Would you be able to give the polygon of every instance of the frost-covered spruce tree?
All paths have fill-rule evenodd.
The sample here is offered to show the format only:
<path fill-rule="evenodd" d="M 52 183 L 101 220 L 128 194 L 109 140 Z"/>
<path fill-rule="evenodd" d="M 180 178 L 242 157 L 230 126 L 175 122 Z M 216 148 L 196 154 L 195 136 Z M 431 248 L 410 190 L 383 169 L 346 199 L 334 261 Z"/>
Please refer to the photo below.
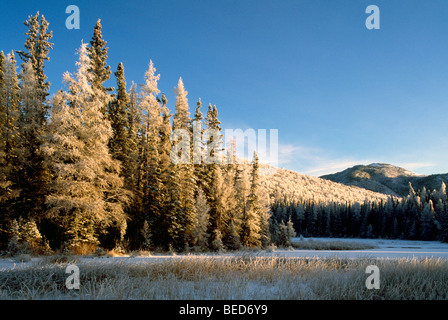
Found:
<path fill-rule="evenodd" d="M 181 249 L 181 247 L 192 243 L 192 234 L 194 229 L 195 213 L 195 198 L 194 200 L 196 185 L 194 174 L 194 168 L 192 162 L 192 155 L 187 153 L 180 155 L 180 158 L 185 160 L 186 163 L 177 163 L 174 168 L 178 171 L 176 175 L 179 180 L 178 185 L 181 191 L 180 206 L 178 221 L 181 221 L 183 237 L 179 237 L 176 246 L 177 248 Z M 185 88 L 181 77 L 175 90 L 176 99 L 175 106 L 175 112 L 173 118 L 173 131 L 181 130 L 189 139 L 190 144 L 192 140 L 192 136 L 191 121 L 187 96 L 188 93 Z M 180 153 L 189 151 L 190 145 L 188 147 L 180 151 Z"/>
<path fill-rule="evenodd" d="M 216 204 L 219 220 L 218 228 L 221 232 L 223 244 L 230 249 L 237 249 L 240 243 L 238 234 L 236 231 L 236 225 L 241 223 L 236 212 L 237 205 L 236 196 L 236 191 L 234 187 L 234 171 L 232 165 L 224 164 L 218 164 L 214 163 L 210 165 L 219 169 L 216 176 L 211 175 L 212 180 L 216 180 L 217 184 L 217 193 Z M 222 138 L 216 140 L 216 146 L 222 146 Z M 218 138 L 222 137 L 220 134 Z M 217 117 L 217 111 L 216 114 L 216 119 Z"/>
<path fill-rule="evenodd" d="M 228 228 L 228 231 L 227 236 L 225 242 L 226 247 L 231 250 L 237 250 L 241 248 L 241 244 L 240 237 L 236 230 L 234 221 L 230 220 Z"/>
<path fill-rule="evenodd" d="M 170 111 L 167 106 L 167 100 L 165 94 L 162 94 L 162 100 L 161 98 L 162 105 L 161 110 L 162 122 L 159 129 L 160 142 L 159 146 L 159 160 L 162 177 L 165 185 L 168 180 L 167 169 L 171 163 L 171 145 L 172 147 L 171 134 L 172 130 L 171 123 L 171 116 Z"/>
<path fill-rule="evenodd" d="M 152 247 L 152 233 L 151 231 L 147 220 L 145 220 L 143 224 L 143 226 L 141 230 L 141 233 L 143 240 L 142 246 L 141 246 L 143 250 L 150 250 Z"/>
<path fill-rule="evenodd" d="M 435 214 L 432 200 L 429 200 L 429 202 L 426 202 L 422 211 L 420 215 L 421 231 L 421 238 L 424 240 L 433 240 L 434 236 L 435 229 L 434 218 L 434 214 Z"/>
<path fill-rule="evenodd" d="M 103 39 L 102 34 L 102 30 L 101 19 L 98 19 L 94 28 L 94 32 L 89 46 L 87 48 L 88 53 L 90 61 L 90 65 L 88 69 L 91 75 L 89 82 L 95 90 L 101 91 L 103 95 L 108 93 L 107 92 L 113 91 L 114 88 L 104 87 L 104 83 L 110 78 L 111 73 L 110 66 L 107 65 L 107 57 L 108 47 L 106 47 L 107 42 Z M 110 102 L 110 97 L 108 97 L 108 101 L 102 106 L 101 111 L 104 115 L 107 113 L 107 107 Z"/>
<path fill-rule="evenodd" d="M 223 207 L 220 207 L 223 201 L 222 196 L 220 189 L 223 183 L 222 178 L 222 174 L 221 169 L 217 164 L 212 164 L 207 167 L 207 172 L 209 177 L 207 183 L 207 198 L 208 204 L 210 208 L 209 213 L 209 219 L 207 231 L 209 238 L 209 245 L 210 249 L 215 250 L 220 250 L 222 245 L 222 230 L 224 229 L 223 222 Z M 219 235 L 219 239 L 215 238 Z M 220 242 L 221 245 L 217 246 Z"/>
<path fill-rule="evenodd" d="M 42 217 L 40 216 L 45 195 L 43 194 L 48 177 L 42 156 L 39 151 L 42 143 L 42 138 L 47 128 L 48 106 L 46 99 L 50 86 L 44 70 L 46 62 L 50 60 L 48 55 L 54 44 L 50 42 L 53 33 L 49 29 L 49 25 L 44 16 L 37 12 L 35 16 L 30 16 L 24 23 L 28 29 L 26 33 L 25 50 L 17 52 L 23 61 L 22 70 L 19 76 L 21 83 L 20 95 L 22 107 L 19 124 L 20 130 L 20 136 L 17 157 L 17 164 L 20 169 L 16 176 L 17 180 L 17 188 L 21 190 L 20 200 L 16 202 L 15 211 L 25 216 L 32 216 L 39 223 Z"/>
<path fill-rule="evenodd" d="M 24 51 L 17 51 L 23 61 L 22 70 L 19 76 L 21 83 L 20 95 L 21 101 L 21 115 L 19 122 L 20 136 L 17 157 L 17 162 L 20 169 L 17 175 L 17 187 L 21 190 L 20 199 L 17 203 L 15 210 L 25 216 L 33 217 L 39 224 L 42 219 L 41 215 L 45 194 L 45 186 L 48 181 L 48 174 L 40 148 L 43 142 L 42 137 L 46 134 L 48 113 L 49 107 L 46 100 L 50 86 L 44 71 L 45 63 L 50 60 L 48 55 L 54 44 L 50 42 L 53 33 L 48 29 L 49 25 L 44 16 L 37 12 L 35 16 L 31 16 L 24 23 L 28 28 Z"/>
<path fill-rule="evenodd" d="M 223 151 L 222 144 L 223 144 L 221 130 L 222 129 L 220 125 L 221 123 L 218 118 L 218 112 L 216 106 L 209 105 L 207 115 L 205 119 L 205 123 L 207 128 L 207 132 L 208 134 L 204 136 L 205 142 L 205 152 L 204 159 L 205 163 L 210 165 L 217 164 L 222 164 L 222 149 Z"/>
<path fill-rule="evenodd" d="M 91 72 L 92 76 L 90 80 L 91 85 L 96 89 L 101 91 L 105 93 L 107 89 L 103 87 L 104 82 L 110 78 L 111 73 L 110 68 L 107 64 L 107 57 L 108 47 L 106 47 L 107 42 L 103 39 L 102 34 L 102 30 L 101 19 L 98 19 L 94 28 L 94 32 L 92 38 L 90 42 L 90 47 L 87 47 L 87 49 L 90 60 L 89 72 Z"/>
<path fill-rule="evenodd" d="M 182 201 L 183 191 L 181 188 L 181 184 L 180 171 L 177 165 L 171 162 L 167 169 L 168 181 L 166 185 L 168 191 L 164 207 L 164 220 L 166 223 L 166 229 L 161 229 L 167 233 L 161 235 L 167 238 L 161 238 L 161 244 L 164 249 L 170 248 L 174 248 L 179 251 L 183 250 L 188 242 L 186 230 L 186 222 L 185 213 L 182 206 Z"/>
<path fill-rule="evenodd" d="M 48 30 L 49 25 L 44 16 L 37 12 L 35 16 L 29 16 L 27 21 L 23 24 L 28 27 L 28 31 L 24 34 L 28 36 L 27 37 L 25 44 L 26 51 L 17 51 L 20 57 L 25 63 L 29 61 L 34 69 L 38 85 L 41 92 L 39 96 L 44 104 L 47 96 L 50 85 L 44 71 L 45 62 L 51 60 L 48 56 L 49 52 L 53 47 L 53 45 L 50 41 L 53 36 L 52 31 Z"/>
<path fill-rule="evenodd" d="M 240 236 L 237 234 L 235 225 L 238 218 L 235 212 L 237 204 L 236 201 L 236 193 L 233 187 L 233 183 L 234 177 L 231 171 L 225 170 L 228 168 L 221 166 L 221 176 L 222 176 L 218 190 L 220 195 L 218 205 L 222 213 L 222 223 L 221 230 L 222 228 L 223 241 L 226 246 L 234 248 L 236 243 L 240 241 L 235 239 Z"/>
<path fill-rule="evenodd" d="M 6 58 L 2 50 L 0 53 L 0 242 L 4 244 L 10 242 L 10 237 L 7 231 L 10 219 L 14 219 L 13 203 L 20 190 L 16 186 L 15 172 L 17 172 L 17 165 L 15 158 L 17 145 L 18 129 L 17 121 L 20 113 L 19 87 L 13 51 Z"/>
<path fill-rule="evenodd" d="M 13 219 L 13 220 L 9 222 L 8 235 L 8 242 L 7 249 L 10 255 L 15 255 L 20 249 L 21 233 L 20 226 L 17 219 Z"/>
<path fill-rule="evenodd" d="M 250 181 L 247 169 L 246 171 L 243 164 L 237 164 L 236 166 L 233 187 L 235 191 L 235 204 L 234 211 L 232 215 L 232 220 L 236 231 L 241 239 L 242 233 L 242 225 L 243 217 L 245 217 L 247 208 L 247 198 L 249 193 L 250 187 Z"/>
<path fill-rule="evenodd" d="M 42 246 L 42 236 L 34 220 L 29 220 L 22 225 L 21 232 L 21 238 L 23 242 L 28 243 L 32 250 L 33 249 L 37 249 Z"/>
<path fill-rule="evenodd" d="M 173 130 L 182 129 L 189 131 L 190 129 L 190 123 L 191 121 L 187 96 L 188 92 L 185 89 L 182 78 L 179 78 L 177 86 L 175 89 L 176 100 L 175 105 L 175 113 L 173 117 Z"/>
<path fill-rule="evenodd" d="M 222 139 L 220 123 L 218 119 L 217 107 L 213 108 L 210 103 L 205 120 L 207 134 L 204 138 L 205 142 L 205 146 L 203 171 L 204 189 L 210 209 L 209 214 L 209 222 L 207 232 L 209 236 L 209 247 L 213 250 L 220 250 L 221 245 L 216 245 L 222 243 L 226 231 L 225 218 L 226 200 L 228 200 L 224 191 L 229 187 L 225 185 L 220 159 L 220 147 L 222 144 Z"/>
<path fill-rule="evenodd" d="M 209 208 L 205 194 L 201 188 L 199 188 L 198 193 L 196 197 L 195 209 L 196 213 L 196 220 L 195 227 L 193 233 L 193 245 L 202 251 L 208 249 L 208 243 L 207 228 L 209 220 L 209 212 L 210 208 Z"/>
<path fill-rule="evenodd" d="M 247 208 L 244 213 L 242 220 L 241 241 L 244 246 L 251 247 L 258 247 L 262 245 L 261 238 L 261 226 L 262 208 L 261 208 L 258 194 L 259 174 L 259 170 L 258 157 L 255 151 L 254 156 L 252 167 L 251 181 L 251 185 L 249 193 L 247 200 Z"/>
<path fill-rule="evenodd" d="M 161 108 L 162 122 L 159 129 L 160 142 L 158 151 L 159 157 L 160 176 L 162 183 L 160 192 L 163 194 L 163 201 L 159 223 L 164 227 L 160 227 L 159 240 L 163 248 L 173 243 L 173 239 L 177 237 L 178 232 L 183 228 L 176 216 L 180 214 L 180 187 L 177 166 L 171 162 L 171 149 L 172 145 L 171 136 L 172 131 L 170 111 L 167 106 L 168 101 L 167 100 L 165 94 L 162 94 L 161 102 L 162 104 Z"/>
<path fill-rule="evenodd" d="M 194 171 L 195 180 L 197 181 L 197 187 L 195 191 L 195 197 L 197 197 L 200 188 L 205 188 L 204 173 L 205 169 L 202 157 L 203 150 L 204 146 L 203 137 L 204 133 L 203 122 L 203 115 L 201 111 L 202 105 L 200 97 L 197 103 L 196 111 L 194 117 L 192 121 L 192 139 L 191 148 Z"/>
<path fill-rule="evenodd" d="M 241 226 L 241 222 L 240 217 L 237 213 L 238 202 L 237 199 L 237 192 L 234 184 L 237 167 L 236 158 L 237 160 L 236 153 L 235 143 L 233 140 L 229 146 L 226 156 L 226 164 L 221 165 L 222 169 L 223 181 L 222 187 L 220 188 L 222 196 L 222 206 L 224 209 L 224 215 L 223 220 L 224 224 L 223 237 L 224 244 L 230 249 L 238 249 L 241 244 L 239 238 L 239 234 L 237 231 L 238 226 Z"/>
<path fill-rule="evenodd" d="M 0 182 L 0 211 L 3 217 L 3 209 L 4 202 L 8 197 L 8 189 L 11 183 L 9 174 L 7 169 L 5 170 L 6 163 L 7 158 L 6 145 L 4 135 L 4 131 L 7 115 L 4 99 L 5 100 L 4 80 L 6 68 L 6 58 L 3 52 L 4 51 L 0 51 L 0 129 Z"/>
<path fill-rule="evenodd" d="M 270 223 L 271 214 L 269 210 L 268 204 L 266 203 L 261 202 L 260 205 L 260 217 L 259 215 L 260 223 L 260 236 L 261 248 L 265 248 L 271 244 Z M 288 229 L 293 231 L 293 236 L 295 236 L 295 230 L 291 221 L 289 221 L 287 227 L 288 225 Z"/>
<path fill-rule="evenodd" d="M 120 62 L 114 75 L 116 76 L 117 84 L 117 92 L 116 96 L 110 104 L 108 111 L 108 116 L 111 123 L 113 134 L 109 142 L 109 146 L 112 156 L 116 159 L 124 163 L 130 147 L 128 142 L 127 125 L 127 110 L 129 102 L 128 94 L 126 88 L 126 82 L 124 74 L 124 65 Z"/>
<path fill-rule="evenodd" d="M 160 146 L 159 150 L 160 160 L 161 165 L 164 167 L 171 163 L 170 155 L 171 151 L 171 134 L 172 130 L 171 123 L 171 118 L 172 116 L 168 107 L 167 106 L 167 100 L 165 94 L 162 94 L 162 98 L 161 100 L 162 104 L 161 111 L 162 119 L 162 123 L 159 129 L 160 141 Z M 163 167 L 162 171 L 163 174 Z"/>
<path fill-rule="evenodd" d="M 137 249 L 140 247 L 143 240 L 141 237 L 142 219 L 142 196 L 143 188 L 141 182 L 142 171 L 141 164 L 141 131 L 142 133 L 141 118 L 142 118 L 138 102 L 137 85 L 132 81 L 128 96 L 128 103 L 126 109 L 126 137 L 128 148 L 121 166 L 121 175 L 124 181 L 124 188 L 132 192 L 132 198 L 126 209 L 129 219 L 126 237 L 130 247 Z"/>
<path fill-rule="evenodd" d="M 13 219 L 9 224 L 9 230 L 8 253 L 12 255 L 23 253 L 47 253 L 52 252 L 48 245 L 48 243 L 42 236 L 34 220 L 25 220 L 21 217 L 18 219 Z"/>
<path fill-rule="evenodd" d="M 287 247 L 291 246 L 291 238 L 296 236 L 296 233 L 292 223 L 291 218 L 291 216 L 286 224 L 282 219 L 278 232 L 278 240 L 277 245 L 280 246 Z"/>
<path fill-rule="evenodd" d="M 127 119 L 126 124 L 127 124 L 126 128 L 127 136 L 128 149 L 123 162 L 123 174 L 125 181 L 125 187 L 129 190 L 135 192 L 137 184 L 138 176 L 139 146 L 138 142 L 141 131 L 140 130 L 141 113 L 137 101 L 136 83 L 132 82 L 129 93 L 129 99 L 126 111 Z"/>
<path fill-rule="evenodd" d="M 159 133 L 163 119 L 161 113 L 161 109 L 157 97 L 160 92 L 157 85 L 160 75 L 156 75 L 156 69 L 152 61 L 150 61 L 148 69 L 145 74 L 145 83 L 141 86 L 140 99 L 140 108 L 142 111 L 143 124 L 142 133 L 142 184 L 143 188 L 142 195 L 143 199 L 142 201 L 145 220 L 149 221 L 153 234 L 154 241 L 157 245 L 160 238 L 159 233 L 164 226 L 162 213 L 165 195 L 164 194 L 163 183 L 159 159 L 160 137 Z"/>
<path fill-rule="evenodd" d="M 170 156 L 172 143 L 171 138 L 172 129 L 171 122 L 171 115 L 167 105 L 167 98 L 163 93 L 160 102 L 162 103 L 160 111 L 161 118 L 159 119 L 158 136 L 159 136 L 157 154 L 157 177 L 159 180 L 158 196 L 160 208 L 157 215 L 153 217 L 152 221 L 153 225 L 153 244 L 166 250 L 170 249 L 183 250 L 185 244 L 186 238 L 184 226 L 183 213 L 181 207 L 181 198 L 180 173 L 176 164 L 172 162 Z"/>
<path fill-rule="evenodd" d="M 126 83 L 123 62 L 118 64 L 117 70 L 114 74 L 117 82 L 117 93 L 108 105 L 108 113 L 107 115 L 110 122 L 113 134 L 109 141 L 109 149 L 113 158 L 119 161 L 121 165 L 120 170 L 121 177 L 123 177 L 124 183 L 124 187 L 131 192 L 133 191 L 131 187 L 132 172 L 133 168 L 137 165 L 135 161 L 133 164 L 131 160 L 132 154 L 131 147 L 137 147 L 129 139 L 134 137 L 128 133 L 128 120 L 129 96 L 126 89 Z M 117 225 L 107 232 L 110 234 L 106 238 L 115 238 L 114 233 L 117 234 Z M 109 247 L 113 246 L 115 244 L 111 243 Z M 104 239 L 103 243 L 108 240 Z"/>
<path fill-rule="evenodd" d="M 93 245 L 97 244 L 98 236 L 109 226 L 114 224 L 120 227 L 120 237 L 124 235 L 126 224 L 126 216 L 123 208 L 129 197 L 129 193 L 123 188 L 123 179 L 119 176 L 120 163 L 112 158 L 108 148 L 108 142 L 112 135 L 110 123 L 101 111 L 101 107 L 108 97 L 105 92 L 90 85 L 92 75 L 88 70 L 90 63 L 86 44 L 82 44 L 78 52 L 79 56 L 75 77 L 66 72 L 63 77 L 68 86 L 68 92 L 58 92 L 53 101 L 53 107 L 50 128 L 50 132 L 42 149 L 52 176 L 46 199 L 47 214 L 62 227 L 65 233 L 68 244 L 71 248 L 76 248 L 85 243 Z"/>
<path fill-rule="evenodd" d="M 16 159 L 19 134 L 18 121 L 20 113 L 20 108 L 19 83 L 16 70 L 16 63 L 13 51 L 5 57 L 3 50 L 0 53 L 0 202 L 2 210 L 6 210 L 2 214 L 2 218 L 11 213 L 10 206 L 6 204 L 7 200 L 17 196 L 19 191 L 14 182 L 18 182 L 15 178 L 18 168 Z"/>
<path fill-rule="evenodd" d="M 21 86 L 19 93 L 22 111 L 19 120 L 19 128 L 20 132 L 17 159 L 20 169 L 17 175 L 18 180 L 17 184 L 21 191 L 21 202 L 17 209 L 27 216 L 31 216 L 38 221 L 42 218 L 41 214 L 45 196 L 46 185 L 49 179 L 48 172 L 45 166 L 44 158 L 41 152 L 41 148 L 47 129 L 46 108 L 42 102 L 42 90 L 40 87 L 37 76 L 30 60 L 23 64 L 23 68 L 20 74 Z"/>

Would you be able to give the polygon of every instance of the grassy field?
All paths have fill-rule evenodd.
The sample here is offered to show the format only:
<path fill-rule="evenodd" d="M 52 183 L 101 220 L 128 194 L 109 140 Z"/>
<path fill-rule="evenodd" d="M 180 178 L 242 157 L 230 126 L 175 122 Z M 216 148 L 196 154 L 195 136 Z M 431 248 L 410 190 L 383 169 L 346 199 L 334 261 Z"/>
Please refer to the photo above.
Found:
<path fill-rule="evenodd" d="M 0 299 L 173 299 L 240 299 L 244 300 L 259 299 L 318 299 L 342 300 L 347 299 L 385 299 L 389 300 L 410 299 L 448 299 L 448 260 L 442 259 L 366 259 L 264 257 L 250 255 L 240 256 L 187 256 L 167 257 L 159 261 L 140 259 L 80 259 L 75 257 L 45 258 L 29 267 L 16 267 L 0 272 Z M 80 290 L 67 289 L 65 283 L 68 276 L 65 271 L 68 264 L 76 264 L 80 271 Z M 365 283 L 368 276 L 365 271 L 368 265 L 377 265 L 380 271 L 380 289 L 367 289 Z"/>

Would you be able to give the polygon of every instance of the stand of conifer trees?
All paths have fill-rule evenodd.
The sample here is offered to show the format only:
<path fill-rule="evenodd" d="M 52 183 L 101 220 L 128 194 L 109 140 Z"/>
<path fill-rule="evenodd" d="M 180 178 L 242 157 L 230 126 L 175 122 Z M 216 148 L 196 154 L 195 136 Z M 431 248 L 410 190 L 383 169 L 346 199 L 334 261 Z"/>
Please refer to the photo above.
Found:
<path fill-rule="evenodd" d="M 173 133 L 180 129 L 196 144 L 190 160 L 197 159 L 199 151 L 216 153 L 218 159 L 226 159 L 217 146 L 222 145 L 222 135 L 207 137 L 195 134 L 193 126 L 204 121 L 202 132 L 207 129 L 221 130 L 217 107 L 210 106 L 204 119 L 199 98 L 194 118 L 190 116 L 187 93 L 181 78 L 175 91 L 174 114 L 170 113 L 166 97 L 158 88 L 159 76 L 151 60 L 144 76 L 144 82 L 138 88 L 134 83 L 127 89 L 124 64 L 119 63 L 114 74 L 118 88 L 104 87 L 113 72 L 107 62 L 108 46 L 102 35 L 101 20 L 96 23 L 91 41 L 87 44 L 83 43 L 77 53 L 76 71 L 72 74 L 66 72 L 63 77 L 67 90 L 61 90 L 49 98 L 50 85 L 44 71 L 45 62 L 49 60 L 52 34 L 44 17 L 39 12 L 24 23 L 28 29 L 24 51 L 17 51 L 23 62 L 18 71 L 14 51 L 0 56 L 0 248 L 10 250 L 25 247 L 38 252 L 62 249 L 88 253 L 99 247 L 107 249 L 184 250 L 191 248 L 202 250 L 238 249 L 242 247 L 261 247 L 269 244 L 269 213 L 267 205 L 258 198 L 258 159 L 255 154 L 253 164 L 249 166 L 227 161 L 209 163 L 199 162 L 173 163 L 171 153 L 178 142 Z M 188 152 L 182 148 L 182 157 L 188 157 Z"/>
<path fill-rule="evenodd" d="M 415 192 L 411 184 L 409 195 L 403 198 L 396 198 L 390 197 L 385 201 L 366 201 L 360 204 L 338 203 L 331 202 L 327 203 L 317 203 L 309 201 L 291 203 L 284 200 L 275 201 L 271 206 L 273 228 L 278 229 L 280 224 L 291 221 L 296 232 L 306 237 L 339 237 L 372 238 L 404 239 L 415 240 L 437 240 L 448 242 L 448 208 L 446 187 L 443 182 L 440 189 L 431 191 L 424 189 Z"/>

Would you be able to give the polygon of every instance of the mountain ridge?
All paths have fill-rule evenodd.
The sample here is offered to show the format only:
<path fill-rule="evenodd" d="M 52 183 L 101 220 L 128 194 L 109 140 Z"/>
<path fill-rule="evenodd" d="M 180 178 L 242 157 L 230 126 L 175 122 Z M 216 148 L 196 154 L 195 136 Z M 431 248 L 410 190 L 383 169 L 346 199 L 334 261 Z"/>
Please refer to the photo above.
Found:
<path fill-rule="evenodd" d="M 291 170 L 272 167 L 268 165 L 260 165 L 260 191 L 267 199 L 270 202 L 277 200 L 287 200 L 288 202 L 313 201 L 320 203 L 338 202 L 341 203 L 363 203 L 366 199 L 371 200 L 387 200 L 388 195 L 376 192 L 355 186 L 351 186 L 321 178 L 307 175 Z"/>
<path fill-rule="evenodd" d="M 415 190 L 420 190 L 424 187 L 428 190 L 440 189 L 442 182 L 448 184 L 448 173 L 444 174 L 421 175 L 406 169 L 391 164 L 379 163 L 374 163 L 367 165 L 357 165 L 337 173 L 324 175 L 319 178 L 335 182 L 341 183 L 348 186 L 355 186 L 376 192 L 398 197 L 406 196 L 409 192 L 409 184 L 410 182 Z"/>

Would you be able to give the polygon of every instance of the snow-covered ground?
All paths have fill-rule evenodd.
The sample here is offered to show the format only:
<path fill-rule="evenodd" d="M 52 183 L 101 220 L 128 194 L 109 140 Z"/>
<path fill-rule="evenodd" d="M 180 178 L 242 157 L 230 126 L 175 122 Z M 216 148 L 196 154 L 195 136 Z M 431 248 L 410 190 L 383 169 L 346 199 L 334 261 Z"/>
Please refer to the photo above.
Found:
<path fill-rule="evenodd" d="M 374 258 L 395 259 L 406 258 L 410 259 L 415 258 L 437 258 L 448 259 L 448 243 L 443 243 L 435 241 L 388 240 L 376 239 L 316 238 L 307 238 L 302 241 L 334 241 L 364 243 L 377 247 L 375 249 L 355 250 L 298 250 L 278 249 L 271 251 L 239 252 L 235 253 L 217 254 L 209 254 L 187 255 L 192 258 L 197 257 L 225 257 L 239 255 L 274 256 L 287 257 L 329 257 L 352 258 Z M 159 255 L 155 254 L 150 256 L 126 256 L 106 258 L 104 257 L 92 258 L 88 257 L 79 259 L 83 263 L 94 264 L 99 262 L 139 263 L 156 262 L 165 261 L 168 259 L 177 259 L 187 257 L 183 254 L 175 255 Z M 39 258 L 33 258 L 29 261 L 25 262 L 17 262 L 10 258 L 0 259 L 0 272 L 12 268 L 23 268 L 30 267 L 39 263 Z M 293 238 L 292 241 L 301 241 L 299 238 Z"/>

